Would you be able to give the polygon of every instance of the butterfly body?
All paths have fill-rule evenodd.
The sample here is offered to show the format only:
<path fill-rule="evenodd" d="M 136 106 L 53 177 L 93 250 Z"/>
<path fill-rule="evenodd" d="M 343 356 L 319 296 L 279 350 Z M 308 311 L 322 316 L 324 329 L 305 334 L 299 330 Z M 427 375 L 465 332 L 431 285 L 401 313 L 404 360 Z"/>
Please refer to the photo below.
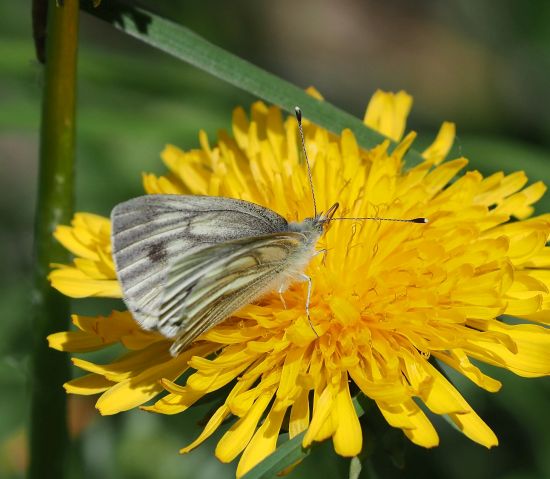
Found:
<path fill-rule="evenodd" d="M 113 255 L 118 278 L 122 288 L 124 301 L 138 323 L 146 330 L 157 330 L 166 337 L 175 340 L 171 351 L 175 356 L 202 333 L 224 320 L 243 306 L 256 300 L 267 292 L 284 287 L 300 277 L 315 252 L 315 246 L 327 222 L 336 211 L 336 204 L 326 214 L 289 223 L 281 216 L 271 210 L 247 201 L 221 197 L 174 195 L 146 195 L 117 205 L 111 214 Z"/>

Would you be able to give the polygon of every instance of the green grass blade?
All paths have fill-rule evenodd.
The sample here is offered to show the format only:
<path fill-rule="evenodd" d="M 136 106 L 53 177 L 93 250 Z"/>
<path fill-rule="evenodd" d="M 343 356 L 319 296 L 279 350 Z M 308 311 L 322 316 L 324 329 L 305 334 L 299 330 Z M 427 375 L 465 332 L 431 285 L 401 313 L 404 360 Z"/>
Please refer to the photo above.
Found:
<path fill-rule="evenodd" d="M 205 40 L 189 29 L 141 8 L 126 5 L 119 1 L 111 0 L 103 3 L 96 9 L 84 5 L 84 9 L 93 15 L 110 23 L 118 29 L 158 49 L 190 64 L 287 111 L 293 114 L 295 105 L 301 106 L 305 118 L 339 135 L 345 127 L 352 130 L 361 146 L 367 149 L 378 145 L 385 137 L 365 126 L 359 119 L 327 102 L 317 100 L 309 95 L 302 89 Z M 420 162 L 422 157 L 416 152 L 410 151 L 407 157 L 410 164 Z"/>

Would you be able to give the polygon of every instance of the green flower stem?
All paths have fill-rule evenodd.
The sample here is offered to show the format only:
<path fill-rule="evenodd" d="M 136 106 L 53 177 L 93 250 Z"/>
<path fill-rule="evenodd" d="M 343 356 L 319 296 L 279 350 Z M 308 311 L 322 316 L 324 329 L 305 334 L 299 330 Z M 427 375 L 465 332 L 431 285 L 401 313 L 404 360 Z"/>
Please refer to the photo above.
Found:
<path fill-rule="evenodd" d="M 46 337 L 50 333 L 68 329 L 69 300 L 51 288 L 47 280 L 50 263 L 65 263 L 69 261 L 68 254 L 53 238 L 52 233 L 57 225 L 70 223 L 73 211 L 73 187 L 75 144 L 75 116 L 78 19 L 79 7 L 78 0 L 66 0 L 59 5 L 53 0 L 49 0 L 48 11 L 45 72 L 40 143 L 40 158 L 35 233 L 35 257 L 34 288 L 32 297 L 33 319 L 33 334 L 32 403 L 30 433 L 30 460 L 29 477 L 33 479 L 54 478 L 64 478 L 69 445 L 67 418 L 66 395 L 61 385 L 70 378 L 68 357 L 48 348 Z"/>

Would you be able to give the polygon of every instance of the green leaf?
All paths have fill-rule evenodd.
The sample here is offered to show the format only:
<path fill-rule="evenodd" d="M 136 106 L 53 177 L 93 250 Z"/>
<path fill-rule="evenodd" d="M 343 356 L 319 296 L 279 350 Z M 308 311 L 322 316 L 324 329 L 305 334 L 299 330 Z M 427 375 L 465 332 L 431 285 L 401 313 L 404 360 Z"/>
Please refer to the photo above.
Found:
<path fill-rule="evenodd" d="M 317 100 L 298 87 L 207 41 L 189 29 L 144 9 L 127 5 L 120 1 L 111 0 L 103 3 L 97 8 L 93 8 L 89 5 L 83 5 L 84 10 L 101 19 L 110 23 L 116 28 L 158 49 L 190 64 L 287 111 L 293 113 L 296 105 L 300 106 L 306 118 L 336 134 L 340 134 L 343 129 L 348 128 L 353 132 L 362 147 L 368 149 L 380 144 L 386 137 L 368 128 L 357 118 L 325 101 Z M 410 164 L 419 163 L 422 159 L 419 153 L 411 150 L 406 156 Z"/>

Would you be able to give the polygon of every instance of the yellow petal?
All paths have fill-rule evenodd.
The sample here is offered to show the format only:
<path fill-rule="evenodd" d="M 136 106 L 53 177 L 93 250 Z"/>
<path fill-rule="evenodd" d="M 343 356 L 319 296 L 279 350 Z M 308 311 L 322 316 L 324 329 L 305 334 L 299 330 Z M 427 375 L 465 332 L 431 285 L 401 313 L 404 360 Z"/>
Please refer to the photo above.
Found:
<path fill-rule="evenodd" d="M 466 413 L 458 414 L 450 414 L 449 417 L 466 436 L 472 440 L 488 448 L 498 445 L 498 440 L 495 434 L 479 416 L 471 409 Z"/>
<path fill-rule="evenodd" d="M 341 381 L 340 388 L 335 399 L 333 415 L 336 417 L 337 424 L 333 437 L 333 442 L 335 450 L 339 455 L 346 457 L 353 457 L 359 454 L 362 448 L 362 430 L 350 394 L 347 379 L 347 375 L 343 375 Z"/>
<path fill-rule="evenodd" d="M 126 349 L 131 350 L 140 350 L 144 349 L 148 347 L 152 344 L 159 341 L 160 337 L 160 333 L 153 332 L 149 331 L 139 330 L 133 330 L 126 334 L 120 336 L 120 342 Z"/>
<path fill-rule="evenodd" d="M 244 363 L 247 363 L 256 358 L 256 354 L 251 353 L 247 348 L 246 345 L 238 344 L 238 345 L 227 347 L 214 359 L 208 359 L 199 355 L 192 357 L 190 361 L 190 366 L 195 369 L 206 375 L 213 375 L 223 370 L 230 368 L 238 367 Z"/>
<path fill-rule="evenodd" d="M 187 385 L 195 391 L 205 394 L 216 390 L 224 386 L 233 380 L 238 376 L 252 363 L 255 358 L 251 358 L 247 361 L 239 364 L 238 366 L 229 368 L 211 375 L 209 374 L 204 374 L 200 371 L 190 376 L 187 381 Z"/>
<path fill-rule="evenodd" d="M 545 247 L 540 249 L 527 260 L 524 265 L 525 267 L 536 268 L 550 268 L 550 247 Z"/>
<path fill-rule="evenodd" d="M 234 397 L 231 402 L 227 401 L 234 415 L 243 416 L 252 407 L 254 402 L 256 402 L 258 397 L 267 391 L 273 390 L 278 384 L 280 380 L 280 370 L 276 369 L 268 375 L 263 377 L 257 386 L 239 394 Z"/>
<path fill-rule="evenodd" d="M 409 399 L 402 404 L 387 404 L 381 401 L 377 401 L 376 403 L 384 417 L 390 426 L 403 429 L 410 429 L 414 428 L 414 424 L 411 418 L 411 411 L 405 408 L 403 404 L 409 404 Z"/>
<path fill-rule="evenodd" d="M 486 375 L 470 362 L 466 354 L 461 350 L 455 349 L 448 354 L 444 354 L 433 350 L 432 355 L 447 364 L 480 387 L 490 392 L 498 392 L 502 386 L 501 382 Z"/>
<path fill-rule="evenodd" d="M 423 412 L 413 400 L 408 399 L 401 404 L 388 405 L 381 402 L 377 402 L 378 407 L 389 424 L 394 427 L 401 428 L 407 437 L 414 443 L 420 446 L 428 448 L 434 447 L 439 444 L 439 439 L 436 430 Z"/>
<path fill-rule="evenodd" d="M 333 403 L 333 394 L 329 386 L 327 386 L 320 395 L 314 406 L 313 415 L 312 420 L 302 442 L 302 446 L 306 448 L 310 446 L 314 440 L 320 440 L 325 439 L 320 437 L 323 428 L 326 427 L 326 422 L 330 420 Z"/>
<path fill-rule="evenodd" d="M 305 351 L 303 348 L 295 348 L 290 350 L 286 357 L 283 365 L 278 389 L 276 395 L 278 399 L 286 399 L 291 396 L 296 387 L 296 380 L 301 369 L 303 369 L 303 362 L 302 362 Z"/>
<path fill-rule="evenodd" d="M 83 395 L 94 395 L 103 392 L 113 385 L 114 383 L 99 375 L 94 374 L 90 374 L 72 380 L 67 382 L 63 385 L 67 393 Z"/>
<path fill-rule="evenodd" d="M 59 351 L 80 352 L 94 351 L 114 342 L 107 343 L 100 337 L 81 331 L 73 331 L 69 332 L 63 332 L 51 334 L 47 338 L 50 347 Z"/>
<path fill-rule="evenodd" d="M 244 343 L 255 338 L 261 333 L 258 327 L 237 328 L 233 325 L 226 326 L 227 321 L 209 330 L 205 333 L 201 335 L 201 339 L 212 342 L 216 342 L 222 345 L 237 344 Z"/>
<path fill-rule="evenodd" d="M 360 312 L 357 308 L 356 305 L 349 301 L 345 298 L 338 296 L 334 296 L 328 303 L 334 315 L 335 319 L 341 322 L 342 324 L 347 325 L 356 323 L 360 317 Z"/>
<path fill-rule="evenodd" d="M 429 420 L 419 407 L 415 404 L 411 406 L 412 411 L 410 417 L 414 424 L 413 428 L 404 430 L 405 435 L 415 444 L 424 447 L 429 448 L 438 446 L 439 442 L 439 438 L 435 429 Z"/>
<path fill-rule="evenodd" d="M 431 172 L 427 175 L 423 182 L 425 188 L 426 188 L 428 195 L 432 195 L 441 191 L 457 173 L 467 165 L 468 161 L 462 157 L 461 158 L 446 162 L 438 166 Z"/>
<path fill-rule="evenodd" d="M 95 317 L 76 315 L 72 315 L 71 318 L 74 325 L 81 330 L 93 335 L 100 337 L 104 343 L 110 343 L 121 339 L 126 336 L 140 333 L 151 337 L 158 341 L 165 338 L 154 332 L 146 332 L 141 330 L 128 311 L 119 312 L 115 310 L 108 316 L 99 316 Z"/>
<path fill-rule="evenodd" d="M 405 129 L 406 121 L 412 106 L 412 97 L 403 91 L 396 93 L 384 92 L 378 89 L 372 97 L 367 108 L 364 119 L 364 123 L 368 126 L 395 141 L 399 141 L 401 138 Z"/>
<path fill-rule="evenodd" d="M 263 424 L 259 427 L 244 451 L 238 464 L 236 474 L 237 478 L 241 477 L 258 464 L 266 457 L 275 451 L 282 422 L 286 412 L 286 408 L 279 408 L 277 401 L 275 401 Z"/>
<path fill-rule="evenodd" d="M 482 337 L 470 340 L 471 347 L 466 350 L 469 356 L 487 363 L 506 368 L 518 375 L 526 377 L 538 377 L 550 374 L 550 330 L 544 327 L 535 325 L 508 325 L 495 320 L 477 323 L 477 327 L 486 331 L 505 334 L 512 340 L 515 346 L 514 352 L 501 343 L 488 342 Z"/>
<path fill-rule="evenodd" d="M 248 411 L 246 415 L 241 418 L 224 434 L 218 443 L 215 452 L 216 457 L 223 462 L 230 462 L 242 452 L 249 442 L 255 431 L 258 423 L 273 395 L 273 392 L 265 392 L 261 394 Z"/>
<path fill-rule="evenodd" d="M 526 233 L 522 235 L 515 235 L 510 238 L 510 244 L 508 254 L 515 264 L 518 264 L 526 262 L 544 248 L 547 236 L 546 232 L 541 230 L 537 231 L 526 231 Z"/>
<path fill-rule="evenodd" d="M 545 309 L 540 311 L 526 315 L 518 315 L 518 317 L 526 319 L 530 321 L 539 322 L 545 324 L 550 324 L 550 310 Z"/>
<path fill-rule="evenodd" d="M 309 407 L 309 390 L 305 388 L 300 388 L 300 391 L 292 405 L 289 422 L 289 438 L 291 439 L 307 429 L 309 425 L 309 416 L 310 412 Z"/>
<path fill-rule="evenodd" d="M 152 174 L 142 174 L 142 181 L 144 189 L 147 194 L 186 194 L 190 192 L 187 189 L 173 174 L 168 177 L 158 177 Z"/>
<path fill-rule="evenodd" d="M 94 261 L 87 259 L 79 258 L 75 258 L 74 263 L 75 267 L 81 271 L 87 276 L 94 279 L 103 280 L 116 280 L 116 275 L 112 263 L 107 264 L 106 262 L 102 261 Z"/>
<path fill-rule="evenodd" d="M 543 297 L 541 294 L 535 294 L 530 291 L 525 292 L 509 293 L 506 298 L 507 300 L 507 305 L 504 313 L 511 316 L 522 315 L 526 315 L 535 313 L 541 309 Z"/>
<path fill-rule="evenodd" d="M 313 86 L 310 86 L 306 88 L 306 93 L 314 98 L 319 99 L 317 100 L 322 100 L 324 99 L 320 92 Z"/>
<path fill-rule="evenodd" d="M 483 182 L 483 191 L 478 194 L 474 200 L 475 202 L 489 206 L 501 203 L 504 199 L 522 188 L 526 184 L 528 180 L 524 172 L 520 171 L 505 176 L 501 173 L 497 173 L 487 178 Z"/>
<path fill-rule="evenodd" d="M 219 408 L 216 411 L 209 420 L 207 424 L 204 428 L 200 435 L 190 444 L 179 451 L 182 454 L 188 453 L 199 445 L 212 435 L 218 428 L 223 422 L 230 413 L 229 408 L 224 405 Z"/>
<path fill-rule="evenodd" d="M 350 375 L 353 380 L 365 395 L 375 400 L 392 404 L 395 403 L 399 403 L 409 397 L 408 392 L 404 385 L 399 382 L 393 381 L 369 380 L 360 367 L 352 367 L 348 370 Z"/>
<path fill-rule="evenodd" d="M 98 248 L 107 246 L 110 241 L 110 223 L 109 219 L 98 215 L 87 213 L 76 213 L 73 218 L 71 226 L 58 226 L 54 233 L 54 237 L 67 249 L 77 256 L 93 260 L 99 260 Z"/>
<path fill-rule="evenodd" d="M 455 137 L 456 131 L 455 124 L 450 122 L 444 122 L 441 127 L 433 143 L 426 149 L 422 153 L 422 155 L 428 162 L 436 165 L 445 159 L 452 147 Z"/>
<path fill-rule="evenodd" d="M 433 412 L 439 414 L 445 414 L 453 412 L 463 412 L 467 411 L 467 404 L 453 385 L 429 363 L 424 360 L 422 364 L 417 363 L 416 367 L 424 373 L 428 374 L 432 380 L 429 386 L 420 392 L 422 399 L 428 408 Z M 413 368 L 407 363 L 407 372 L 412 372 Z"/>
<path fill-rule="evenodd" d="M 114 414 L 140 406 L 154 397 L 161 392 L 163 388 L 159 380 L 165 378 L 174 380 L 186 371 L 188 367 L 187 363 L 191 355 L 198 353 L 202 346 L 202 352 L 207 354 L 207 346 L 203 345 L 201 346 L 196 346 L 190 350 L 182 353 L 177 357 L 164 362 L 157 363 L 152 366 L 147 368 L 135 376 L 117 383 L 117 384 L 105 392 L 97 401 L 96 406 L 102 415 L 107 415 Z"/>
<path fill-rule="evenodd" d="M 163 397 L 150 406 L 142 406 L 141 409 L 151 412 L 153 412 L 171 415 L 180 413 L 186 410 L 190 407 L 197 401 L 203 397 L 204 393 L 200 391 L 195 391 L 189 388 L 183 388 L 176 394 L 169 394 Z M 161 380 L 161 384 L 166 388 L 167 379 Z"/>
<path fill-rule="evenodd" d="M 63 294 L 70 297 L 77 298 L 92 297 L 90 296 L 101 297 L 122 298 L 120 286 L 117 280 L 93 279 L 80 270 L 70 266 L 62 266 L 48 274 L 48 278 L 52 286 Z"/>
<path fill-rule="evenodd" d="M 57 241 L 62 244 L 62 246 L 75 255 L 93 260 L 98 260 L 99 258 L 97 251 L 94 245 L 84 244 L 75 238 L 73 232 L 73 227 L 70 226 L 60 225 L 55 230 L 53 234 Z"/>
<path fill-rule="evenodd" d="M 119 359 L 107 365 L 101 365 L 78 358 L 73 358 L 73 364 L 77 367 L 93 373 L 103 375 L 109 380 L 118 382 L 127 379 L 148 368 L 153 359 L 158 359 L 159 364 L 165 362 L 171 357 L 169 353 L 169 347 L 170 343 L 165 341 L 155 343 L 148 348 L 142 351 L 136 351 L 125 354 Z"/>

